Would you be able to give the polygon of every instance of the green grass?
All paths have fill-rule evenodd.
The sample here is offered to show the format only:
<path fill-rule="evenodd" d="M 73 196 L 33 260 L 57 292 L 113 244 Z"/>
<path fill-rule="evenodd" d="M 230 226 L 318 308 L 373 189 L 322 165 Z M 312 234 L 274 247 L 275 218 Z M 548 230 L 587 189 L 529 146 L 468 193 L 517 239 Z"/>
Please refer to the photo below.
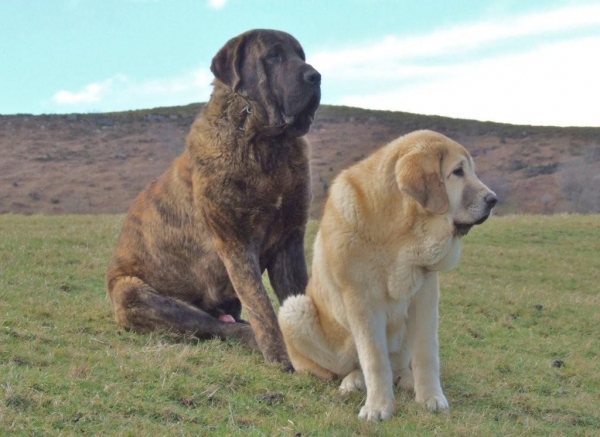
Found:
<path fill-rule="evenodd" d="M 114 324 L 104 288 L 104 272 L 123 216 L 22 217 L 0 215 L 0 430 L 2 435 L 263 435 L 267 436 L 434 435 L 454 436 L 597 435 L 600 431 L 600 312 L 600 216 L 508 217 L 493 218 L 466 237 L 460 267 L 442 276 L 441 326 L 440 330 L 442 381 L 452 409 L 446 414 L 429 414 L 405 393 L 397 393 L 398 409 L 391 422 L 366 424 L 356 417 L 365 395 L 339 396 L 336 383 L 320 381 L 308 375 L 283 373 L 233 342 L 179 341 L 165 334 L 139 335 L 123 331 Z M 562 360 L 564 367 L 552 367 L 555 360 Z M 317 224 L 311 223 L 310 242 Z"/>

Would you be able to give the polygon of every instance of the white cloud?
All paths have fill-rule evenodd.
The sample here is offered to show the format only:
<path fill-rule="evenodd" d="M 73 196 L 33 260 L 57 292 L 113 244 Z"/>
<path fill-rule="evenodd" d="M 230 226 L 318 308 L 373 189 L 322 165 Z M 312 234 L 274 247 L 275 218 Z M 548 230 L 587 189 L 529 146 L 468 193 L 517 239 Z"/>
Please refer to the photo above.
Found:
<path fill-rule="evenodd" d="M 213 9 L 222 9 L 225 5 L 227 2 L 227 0 L 208 0 L 208 6 Z"/>
<path fill-rule="evenodd" d="M 542 36 L 555 32 L 580 30 L 600 25 L 600 5 L 591 4 L 566 7 L 540 13 L 493 21 L 487 21 L 435 31 L 429 34 L 404 37 L 389 36 L 377 42 L 359 47 L 323 51 L 310 56 L 310 62 L 318 67 L 323 74 L 340 76 L 345 74 L 344 68 L 364 68 L 365 64 L 372 65 L 372 71 L 380 71 L 388 66 L 412 59 L 420 59 L 464 53 L 489 45 L 512 39 L 530 36 Z"/>
<path fill-rule="evenodd" d="M 489 20 L 460 27 L 438 30 L 428 34 L 405 37 L 390 36 L 372 44 L 317 53 L 308 60 L 323 74 L 325 95 L 336 96 L 327 103 L 466 118 L 523 124 L 578 125 L 599 126 L 600 122 L 592 102 L 600 100 L 600 57 L 596 55 L 600 46 L 600 5 L 578 5 L 499 20 Z"/>
<path fill-rule="evenodd" d="M 194 102 L 207 101 L 211 91 L 211 85 L 213 77 L 208 68 L 200 68 L 186 74 L 170 78 L 145 80 L 139 81 L 120 74 L 114 76 L 105 80 L 89 84 L 79 91 L 60 90 L 52 96 L 53 102 L 68 110 L 94 111 L 110 111 L 187 104 Z"/>
<path fill-rule="evenodd" d="M 63 105 L 99 102 L 103 97 L 111 88 L 116 80 L 124 80 L 123 76 L 119 75 L 112 78 L 99 82 L 88 84 L 80 91 L 74 92 L 62 90 L 54 94 L 53 99 L 56 103 Z"/>
<path fill-rule="evenodd" d="M 444 68 L 437 74 L 416 84 L 394 82 L 393 88 L 384 93 L 346 95 L 340 100 L 341 104 L 375 109 L 398 110 L 417 113 L 443 115 L 454 117 L 522 124 L 599 126 L 600 122 L 597 106 L 600 96 L 600 82 L 598 76 L 600 69 L 600 57 L 595 55 L 600 47 L 600 37 L 589 37 L 561 43 L 548 44 L 527 52 L 513 55 L 503 55 L 476 62 L 467 62 Z"/>

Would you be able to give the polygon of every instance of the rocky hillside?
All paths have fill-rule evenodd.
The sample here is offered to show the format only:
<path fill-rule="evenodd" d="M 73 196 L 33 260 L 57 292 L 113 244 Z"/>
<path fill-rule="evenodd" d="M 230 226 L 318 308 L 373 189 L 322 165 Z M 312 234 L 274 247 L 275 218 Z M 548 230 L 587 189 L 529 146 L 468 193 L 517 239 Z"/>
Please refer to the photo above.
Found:
<path fill-rule="evenodd" d="M 35 214 L 78 214 L 123 213 L 142 189 L 165 170 L 173 158 L 183 151 L 186 134 L 201 105 L 115 113 L 56 115 L 20 115 L 0 116 L 0 213 Z M 318 217 L 329 185 L 337 173 L 361 159 L 389 140 L 413 130 L 426 128 L 441 132 L 466 146 L 475 157 L 481 178 L 501 196 L 498 213 L 600 212 L 600 128 L 564 128 L 521 126 L 383 111 L 371 111 L 345 107 L 322 106 L 309 136 L 312 146 L 313 217 Z"/>

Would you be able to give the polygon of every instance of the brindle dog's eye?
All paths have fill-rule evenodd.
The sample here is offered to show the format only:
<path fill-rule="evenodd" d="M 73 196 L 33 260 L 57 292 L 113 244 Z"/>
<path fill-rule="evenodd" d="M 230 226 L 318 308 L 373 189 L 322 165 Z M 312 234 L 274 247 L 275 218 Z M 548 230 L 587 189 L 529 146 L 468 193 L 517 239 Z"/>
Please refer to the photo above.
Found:
<path fill-rule="evenodd" d="M 464 176 L 464 171 L 462 167 L 459 167 L 453 171 L 453 174 L 458 177 L 460 177 Z"/>
<path fill-rule="evenodd" d="M 277 50 L 270 52 L 267 58 L 269 62 L 276 63 L 280 63 L 282 60 L 282 56 L 280 51 L 278 50 Z"/>

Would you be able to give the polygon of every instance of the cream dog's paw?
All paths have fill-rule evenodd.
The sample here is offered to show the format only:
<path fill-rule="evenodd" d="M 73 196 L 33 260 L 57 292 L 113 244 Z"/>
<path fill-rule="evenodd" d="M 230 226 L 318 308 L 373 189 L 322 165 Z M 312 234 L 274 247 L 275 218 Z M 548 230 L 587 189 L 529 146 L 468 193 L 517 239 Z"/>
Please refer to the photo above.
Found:
<path fill-rule="evenodd" d="M 395 409 L 394 401 L 391 401 L 382 406 L 372 406 L 365 404 L 361 409 L 358 416 L 361 420 L 378 421 L 389 420 L 392 416 Z"/>
<path fill-rule="evenodd" d="M 365 390 L 366 387 L 363 374 L 361 370 L 355 370 L 350 373 L 343 379 L 339 389 L 342 394 L 347 394 L 357 390 Z"/>
<path fill-rule="evenodd" d="M 395 385 L 399 388 L 410 392 L 414 391 L 414 378 L 411 369 L 406 369 L 401 371 L 400 371 L 395 381 Z"/>
<path fill-rule="evenodd" d="M 449 404 L 446 398 L 442 393 L 438 395 L 430 396 L 425 398 L 421 400 L 417 399 L 417 402 L 424 404 L 428 410 L 433 412 L 445 410 L 449 410 Z"/>

